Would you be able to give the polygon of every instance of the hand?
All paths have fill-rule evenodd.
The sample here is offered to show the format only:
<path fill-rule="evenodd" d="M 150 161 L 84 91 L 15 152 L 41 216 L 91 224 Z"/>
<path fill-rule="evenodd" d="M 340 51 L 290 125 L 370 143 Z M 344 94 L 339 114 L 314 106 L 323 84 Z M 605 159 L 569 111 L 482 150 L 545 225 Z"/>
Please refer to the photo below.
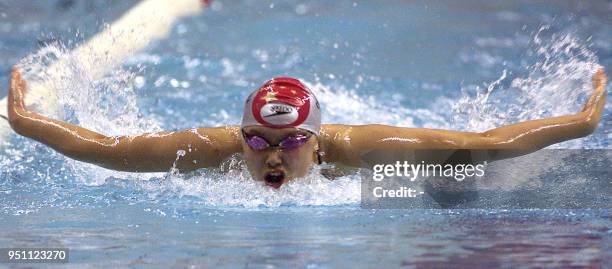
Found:
<path fill-rule="evenodd" d="M 599 69 L 593 76 L 592 81 L 594 90 L 591 96 L 583 108 L 581 112 L 591 111 L 594 109 L 598 110 L 602 110 L 605 103 L 607 77 L 603 69 Z"/>
<path fill-rule="evenodd" d="M 21 77 L 21 73 L 17 65 L 12 67 L 10 87 L 9 91 L 9 95 L 11 95 L 9 102 L 13 104 L 16 108 L 25 109 L 24 98 L 25 100 L 25 95 L 27 88 L 27 84 L 25 80 Z"/>

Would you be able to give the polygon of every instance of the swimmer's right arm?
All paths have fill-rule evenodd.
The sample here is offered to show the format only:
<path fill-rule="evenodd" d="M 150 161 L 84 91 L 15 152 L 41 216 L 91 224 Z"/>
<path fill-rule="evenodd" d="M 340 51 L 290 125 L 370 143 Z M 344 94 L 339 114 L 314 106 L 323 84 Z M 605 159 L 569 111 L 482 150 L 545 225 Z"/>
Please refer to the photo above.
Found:
<path fill-rule="evenodd" d="M 162 172 L 167 171 L 174 165 L 181 173 L 204 167 L 216 167 L 224 160 L 233 154 L 241 151 L 239 128 L 235 126 L 212 128 L 202 128 L 173 132 L 164 132 L 145 134 L 134 136 L 106 136 L 78 126 L 49 118 L 27 109 L 24 103 L 25 92 L 27 88 L 26 82 L 22 79 L 18 67 L 13 67 L 8 95 L 8 116 L 11 127 L 19 134 L 38 141 L 71 158 L 90 163 L 114 170 L 136 172 Z"/>

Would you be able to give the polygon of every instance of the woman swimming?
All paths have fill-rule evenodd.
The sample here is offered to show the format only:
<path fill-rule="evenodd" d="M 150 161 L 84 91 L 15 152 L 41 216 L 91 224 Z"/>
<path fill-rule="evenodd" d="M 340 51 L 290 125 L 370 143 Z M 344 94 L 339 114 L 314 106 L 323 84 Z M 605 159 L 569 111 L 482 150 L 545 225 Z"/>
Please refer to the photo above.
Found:
<path fill-rule="evenodd" d="M 575 114 L 521 122 L 478 133 L 419 128 L 408 128 L 380 125 L 363 125 L 321 124 L 319 103 L 311 91 L 296 78 L 273 78 L 249 95 L 245 103 L 241 125 L 212 128 L 197 128 L 181 131 L 169 131 L 131 136 L 107 136 L 64 122 L 48 118 L 26 108 L 24 102 L 27 86 L 17 67 L 13 67 L 8 97 L 8 119 L 15 132 L 43 143 L 71 158 L 115 170 L 139 172 L 167 172 L 174 164 L 179 171 L 184 172 L 206 167 L 215 167 L 234 154 L 242 153 L 249 171 L 253 178 L 275 188 L 293 179 L 305 176 L 313 164 L 326 162 L 353 167 L 371 168 L 375 164 L 383 164 L 406 160 L 416 163 L 472 163 L 478 161 L 491 161 L 523 155 L 556 143 L 589 135 L 596 129 L 604 108 L 607 78 L 603 70 L 598 70 L 593 77 L 594 91 L 581 111 Z"/>

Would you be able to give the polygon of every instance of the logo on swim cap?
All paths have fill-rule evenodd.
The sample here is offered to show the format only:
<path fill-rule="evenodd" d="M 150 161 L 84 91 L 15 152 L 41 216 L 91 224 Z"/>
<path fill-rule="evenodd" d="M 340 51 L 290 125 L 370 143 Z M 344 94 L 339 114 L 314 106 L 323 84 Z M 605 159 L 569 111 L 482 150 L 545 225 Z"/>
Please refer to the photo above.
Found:
<path fill-rule="evenodd" d="M 298 112 L 294 107 L 280 103 L 267 103 L 260 109 L 260 113 L 262 120 L 269 124 L 278 125 L 288 125 L 296 121 L 298 117 Z"/>
<path fill-rule="evenodd" d="M 268 81 L 262 86 L 247 97 L 241 127 L 256 125 L 260 125 L 272 128 L 285 128 L 294 127 L 307 130 L 318 135 L 320 130 L 320 110 L 316 98 L 299 80 L 291 78 L 276 78 Z"/>
<path fill-rule="evenodd" d="M 280 128 L 295 127 L 303 122 L 308 116 L 310 109 L 310 99 L 309 92 L 302 88 L 296 86 L 292 81 L 276 79 L 265 84 L 257 93 L 253 98 L 252 103 L 252 112 L 257 122 L 265 126 L 275 128 Z"/>

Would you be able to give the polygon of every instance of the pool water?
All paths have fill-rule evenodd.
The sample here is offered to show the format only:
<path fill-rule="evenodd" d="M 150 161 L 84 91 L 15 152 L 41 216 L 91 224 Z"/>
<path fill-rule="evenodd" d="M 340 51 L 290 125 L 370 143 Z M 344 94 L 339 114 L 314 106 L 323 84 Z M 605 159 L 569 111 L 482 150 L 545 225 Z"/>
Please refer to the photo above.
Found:
<path fill-rule="evenodd" d="M 321 102 L 323 123 L 374 124 L 479 131 L 519 121 L 578 112 L 591 90 L 590 77 L 598 66 L 612 71 L 612 4 L 608 1 L 569 2 L 549 1 L 297 1 L 219 1 L 203 14 L 181 20 L 168 36 L 128 59 L 122 67 L 103 79 L 94 81 L 74 63 L 71 77 L 63 78 L 58 94 L 62 107 L 51 116 L 109 135 L 239 124 L 245 97 L 267 79 L 278 76 L 299 77 L 311 87 Z M 359 172 L 330 181 L 318 174 L 317 166 L 308 177 L 273 190 L 251 180 L 239 155 L 229 160 L 236 169 L 203 169 L 186 175 L 173 172 L 140 174 L 115 172 L 69 159 L 36 142 L 14 135 L 0 153 L 0 247 L 69 247 L 71 252 L 69 264 L 44 264 L 39 266 L 66 268 L 132 267 L 185 268 L 234 267 L 257 268 L 396 268 L 612 268 L 612 213 L 608 197 L 612 190 L 609 171 L 598 177 L 586 176 L 578 168 L 590 167 L 585 163 L 569 164 L 553 176 L 537 180 L 526 175 L 511 182 L 490 183 L 486 191 L 503 196 L 514 190 L 532 186 L 579 191 L 582 199 L 604 201 L 596 208 L 513 208 L 473 200 L 469 209 L 443 208 L 433 203 L 414 209 L 361 209 L 361 185 Z M 46 66 L 51 59 L 68 57 L 67 50 L 98 31 L 132 5 L 135 1 L 58 1 L 32 2 L 0 0 L 0 80 L 6 88 L 10 66 L 20 61 L 31 66 Z M 599 128 L 590 137 L 558 144 L 551 148 L 610 149 L 612 103 L 609 97 Z"/>

